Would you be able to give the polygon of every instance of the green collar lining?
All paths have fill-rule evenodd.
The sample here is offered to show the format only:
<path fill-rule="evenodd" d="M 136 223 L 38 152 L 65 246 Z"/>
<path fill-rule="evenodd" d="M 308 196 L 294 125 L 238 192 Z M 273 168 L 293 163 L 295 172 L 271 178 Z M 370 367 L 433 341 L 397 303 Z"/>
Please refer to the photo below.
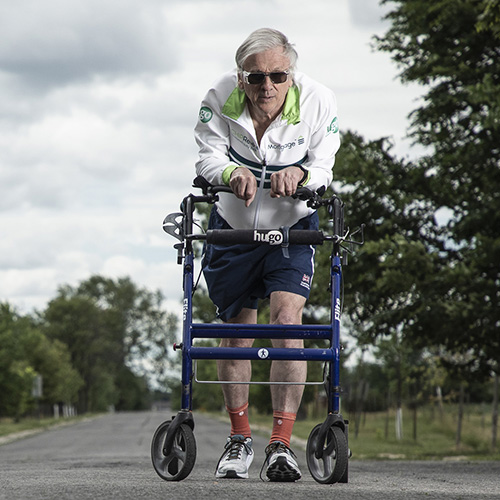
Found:
<path fill-rule="evenodd" d="M 294 85 L 288 90 L 282 114 L 282 119 L 287 120 L 288 125 L 294 125 L 300 122 L 300 92 L 297 86 Z M 246 104 L 246 96 L 243 90 L 238 87 L 235 87 L 222 108 L 222 113 L 226 116 L 232 119 L 237 120 L 242 114 Z"/>

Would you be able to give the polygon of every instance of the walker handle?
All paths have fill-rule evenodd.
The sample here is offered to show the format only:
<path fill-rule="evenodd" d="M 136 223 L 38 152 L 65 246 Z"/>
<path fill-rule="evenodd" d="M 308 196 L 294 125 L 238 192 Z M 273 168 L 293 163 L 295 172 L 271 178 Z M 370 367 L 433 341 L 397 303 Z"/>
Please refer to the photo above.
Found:
<path fill-rule="evenodd" d="M 215 230 L 206 230 L 206 242 L 210 244 L 257 244 L 280 245 L 286 242 L 286 228 L 282 228 L 278 230 L 233 230 L 229 229 Z M 288 230 L 288 243 L 298 245 L 321 245 L 327 239 L 322 231 L 310 230 Z"/>
<path fill-rule="evenodd" d="M 325 191 L 325 187 L 323 186 L 315 192 L 306 187 L 298 187 L 295 193 L 291 197 L 295 199 L 299 199 L 306 202 L 315 208 L 322 204 L 321 199 Z M 214 195 L 221 192 L 228 193 L 233 193 L 231 187 L 224 185 L 212 185 L 202 176 L 197 176 L 193 181 L 193 186 L 202 189 L 204 195 Z"/>

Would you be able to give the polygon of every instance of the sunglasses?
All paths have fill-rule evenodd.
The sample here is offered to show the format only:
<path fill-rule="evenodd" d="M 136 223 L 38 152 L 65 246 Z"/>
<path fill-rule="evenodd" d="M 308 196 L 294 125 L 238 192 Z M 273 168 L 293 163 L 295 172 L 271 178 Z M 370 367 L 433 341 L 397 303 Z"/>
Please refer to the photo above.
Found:
<path fill-rule="evenodd" d="M 274 84 L 280 84 L 286 82 L 291 71 L 287 70 L 281 72 L 259 73 L 252 73 L 245 71 L 241 72 L 243 73 L 245 83 L 249 84 L 254 85 L 262 84 L 267 76 L 268 76 Z"/>

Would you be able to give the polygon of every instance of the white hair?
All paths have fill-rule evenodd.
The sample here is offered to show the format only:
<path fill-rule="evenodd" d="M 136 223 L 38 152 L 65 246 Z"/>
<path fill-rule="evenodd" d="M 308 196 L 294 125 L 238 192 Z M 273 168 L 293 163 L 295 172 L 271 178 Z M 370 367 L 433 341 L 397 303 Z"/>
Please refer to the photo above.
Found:
<path fill-rule="evenodd" d="M 244 64 L 247 58 L 253 55 L 278 47 L 282 47 L 285 55 L 289 58 L 290 64 L 290 70 L 293 74 L 298 56 L 297 52 L 286 36 L 278 30 L 267 28 L 261 28 L 251 33 L 245 41 L 240 46 L 237 50 L 235 58 L 237 66 L 239 72 L 242 72 Z"/>

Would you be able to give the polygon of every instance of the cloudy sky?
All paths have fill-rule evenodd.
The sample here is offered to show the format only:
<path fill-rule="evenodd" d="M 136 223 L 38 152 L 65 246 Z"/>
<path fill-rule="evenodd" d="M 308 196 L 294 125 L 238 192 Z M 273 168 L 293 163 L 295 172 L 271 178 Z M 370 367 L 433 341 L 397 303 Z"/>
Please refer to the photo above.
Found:
<path fill-rule="evenodd" d="M 387 55 L 374 52 L 370 47 L 371 37 L 387 28 L 380 19 L 383 12 L 375 0 L 101 0 L 17 0 L 0 3 L 0 215 L 0 301 L 7 301 L 23 313 L 43 309 L 62 284 L 75 285 L 95 273 L 110 277 L 130 276 L 138 285 L 163 291 L 169 311 L 180 310 L 181 268 L 176 264 L 175 241 L 160 229 L 165 214 L 177 211 L 182 198 L 190 192 L 197 152 L 192 134 L 200 102 L 209 85 L 222 73 L 234 67 L 234 51 L 252 30 L 265 26 L 283 30 L 296 45 L 299 55 L 298 68 L 336 91 L 341 128 L 358 131 L 366 138 L 393 137 L 395 154 L 411 155 L 405 136 L 408 114 L 414 107 L 419 88 L 402 86 L 397 79 L 397 69 Z"/>

